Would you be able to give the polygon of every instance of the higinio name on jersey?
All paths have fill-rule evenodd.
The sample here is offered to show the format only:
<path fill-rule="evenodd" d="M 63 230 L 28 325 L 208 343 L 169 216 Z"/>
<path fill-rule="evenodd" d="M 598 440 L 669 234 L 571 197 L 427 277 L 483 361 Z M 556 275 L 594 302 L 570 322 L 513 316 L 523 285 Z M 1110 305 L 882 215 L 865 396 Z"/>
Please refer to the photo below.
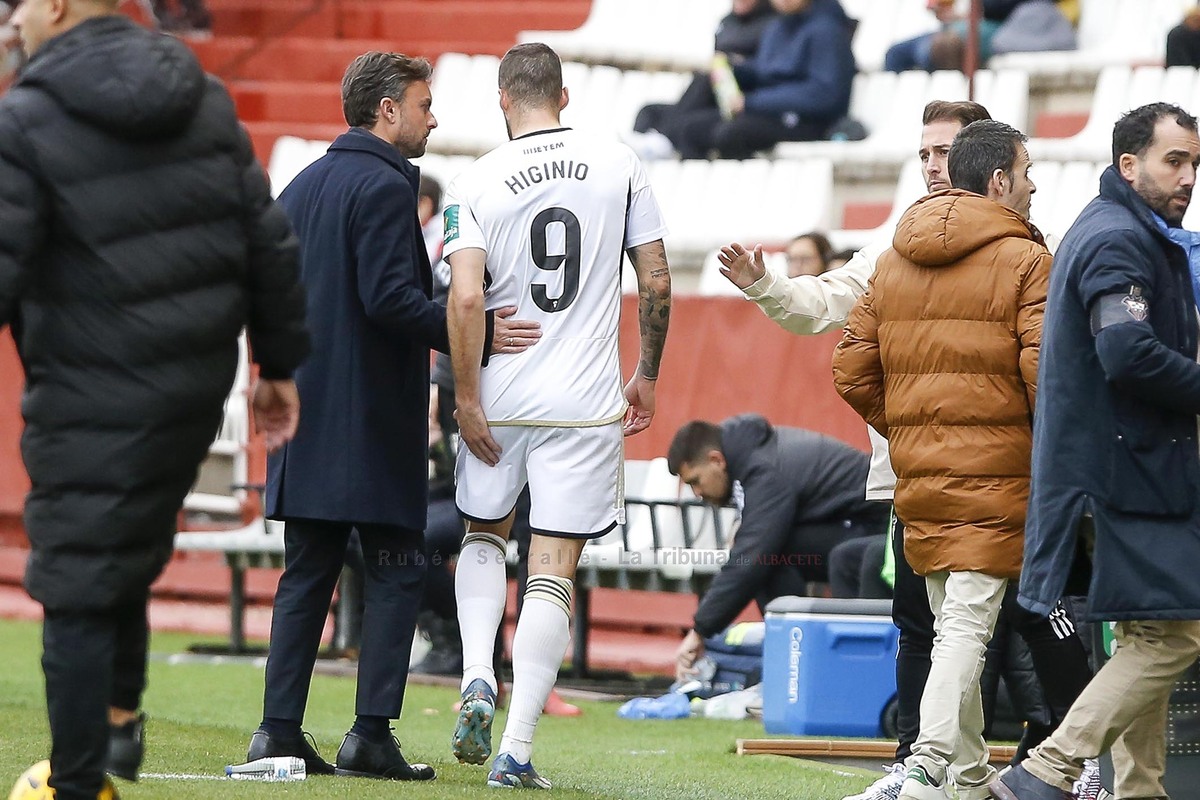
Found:
<path fill-rule="evenodd" d="M 519 171 L 505 180 L 505 184 L 515 195 L 535 184 L 550 180 L 570 178 L 580 181 L 586 180 L 589 170 L 588 164 L 582 162 L 577 163 L 572 160 L 560 160 L 545 163 L 541 165 L 533 165 Z"/>

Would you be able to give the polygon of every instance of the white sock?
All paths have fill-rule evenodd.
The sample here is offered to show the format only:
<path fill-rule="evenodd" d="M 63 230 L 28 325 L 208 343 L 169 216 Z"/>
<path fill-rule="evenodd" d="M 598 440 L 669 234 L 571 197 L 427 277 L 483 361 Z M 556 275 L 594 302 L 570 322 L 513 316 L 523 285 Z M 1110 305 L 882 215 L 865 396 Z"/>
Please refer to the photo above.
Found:
<path fill-rule="evenodd" d="M 493 665 L 495 638 L 503 617 L 507 592 L 505 560 L 505 541 L 497 535 L 472 531 L 464 537 L 456 567 L 455 589 L 463 651 L 464 670 L 460 690 L 464 690 L 474 679 L 483 678 L 493 690 L 497 691 L 497 679 Z"/>
<path fill-rule="evenodd" d="M 524 602 L 518 622 L 512 648 L 514 681 L 508 716 L 499 752 L 509 753 L 519 762 L 528 763 L 531 757 L 533 736 L 539 718 L 556 680 L 558 671 L 570 640 L 570 617 L 573 583 L 570 579 L 548 575 L 532 575 L 528 579 Z"/>

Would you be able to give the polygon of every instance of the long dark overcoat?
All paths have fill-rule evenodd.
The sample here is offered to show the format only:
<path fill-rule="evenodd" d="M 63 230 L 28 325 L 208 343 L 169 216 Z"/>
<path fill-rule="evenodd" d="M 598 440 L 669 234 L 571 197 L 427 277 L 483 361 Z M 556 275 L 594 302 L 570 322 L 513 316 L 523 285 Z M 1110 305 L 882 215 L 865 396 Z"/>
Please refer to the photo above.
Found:
<path fill-rule="evenodd" d="M 445 309 L 431 302 L 432 276 L 415 209 L 419 171 L 389 144 L 363 129 L 355 128 L 336 138 L 326 155 L 300 173 L 279 197 L 301 241 L 301 275 L 308 294 L 308 319 L 313 342 L 313 353 L 295 375 L 301 398 L 301 420 L 296 438 L 268 460 L 267 514 L 274 519 L 309 519 L 394 525 L 423 531 L 426 521 L 428 462 L 427 456 L 430 348 L 448 351 Z"/>
<path fill-rule="evenodd" d="M 1186 254 L 1159 229 L 1151 210 L 1111 166 L 1102 176 L 1099 196 L 1085 208 L 1062 242 L 1053 267 L 1043 329 L 1032 469 L 1032 486 L 1019 602 L 1038 613 L 1048 613 L 1062 594 L 1079 545 L 1080 520 L 1090 513 L 1097 531 L 1088 609 L 1091 619 L 1200 619 L 1200 455 L 1196 439 L 1200 397 L 1200 367 L 1197 363 L 1197 312 Z"/>

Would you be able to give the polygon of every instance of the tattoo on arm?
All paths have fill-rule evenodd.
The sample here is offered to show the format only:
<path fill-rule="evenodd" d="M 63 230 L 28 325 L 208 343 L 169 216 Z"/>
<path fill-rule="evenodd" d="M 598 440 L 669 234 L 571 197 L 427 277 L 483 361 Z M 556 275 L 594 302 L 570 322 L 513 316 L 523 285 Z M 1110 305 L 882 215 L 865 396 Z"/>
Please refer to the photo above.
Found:
<path fill-rule="evenodd" d="M 639 297 L 640 358 L 638 368 L 639 374 L 648 379 L 657 379 L 669 323 L 671 304 L 671 288 L 670 273 L 662 241 L 657 241 L 631 248 L 629 254 L 638 276 Z"/>

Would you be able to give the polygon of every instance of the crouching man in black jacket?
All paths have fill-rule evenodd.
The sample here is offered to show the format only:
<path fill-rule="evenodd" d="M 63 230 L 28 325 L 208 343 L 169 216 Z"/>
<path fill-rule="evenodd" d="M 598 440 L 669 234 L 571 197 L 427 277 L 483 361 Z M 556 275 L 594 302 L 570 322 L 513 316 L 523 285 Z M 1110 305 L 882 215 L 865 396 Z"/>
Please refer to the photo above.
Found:
<path fill-rule="evenodd" d="M 676 672 L 680 680 L 691 674 L 695 660 L 704 652 L 703 639 L 721 631 L 754 599 L 762 610 L 770 600 L 783 595 L 804 595 L 808 581 L 828 581 L 828 554 L 838 543 L 863 536 L 883 535 L 888 521 L 888 505 L 864 499 L 870 456 L 832 438 L 807 430 L 773 426 L 761 416 L 749 414 L 731 418 L 718 425 L 703 421 L 688 422 L 676 434 L 667 453 L 668 469 L 686 483 L 701 500 L 716 505 L 735 504 L 742 517 L 727 560 L 700 601 L 692 628 L 677 649 Z"/>
<path fill-rule="evenodd" d="M 23 518 L 32 549 L 25 575 L 25 588 L 44 608 L 43 659 L 52 742 L 50 784 L 59 800 L 95 799 L 108 771 L 134 779 L 142 756 L 139 704 L 145 681 L 148 591 L 171 555 L 177 513 L 217 430 L 238 363 L 238 334 L 246 326 L 261 378 L 254 389 L 254 412 L 269 448 L 281 446 L 295 431 L 300 407 L 291 374 L 309 351 L 294 237 L 284 213 L 275 206 L 228 93 L 204 73 L 192 53 L 179 41 L 146 31 L 116 13 L 117 0 L 25 0 L 12 18 L 30 60 L 0 105 L 0 325 L 11 324 L 26 376 L 22 454 L 32 483 Z"/>

